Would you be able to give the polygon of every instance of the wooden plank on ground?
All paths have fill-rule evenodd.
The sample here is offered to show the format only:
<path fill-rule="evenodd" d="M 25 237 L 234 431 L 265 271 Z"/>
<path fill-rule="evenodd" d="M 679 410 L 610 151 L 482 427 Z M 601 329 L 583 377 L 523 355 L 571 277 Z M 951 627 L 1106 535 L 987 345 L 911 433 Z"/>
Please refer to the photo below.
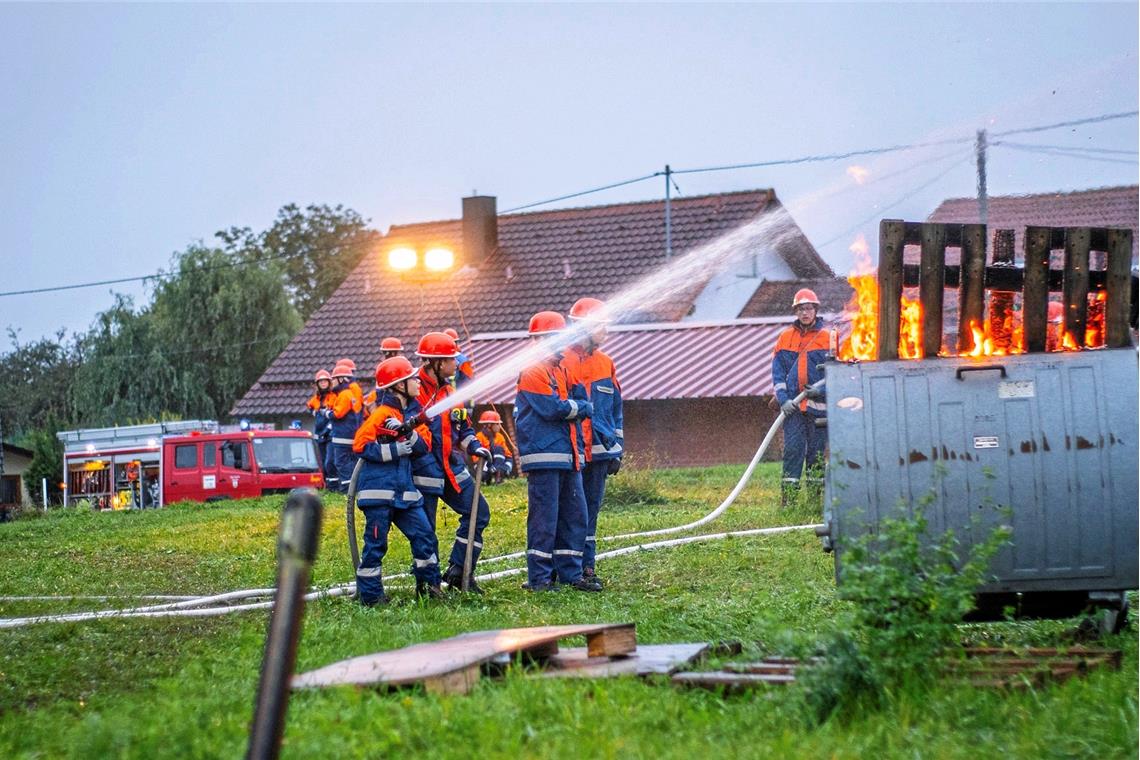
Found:
<path fill-rule="evenodd" d="M 446 693 L 465 693 L 473 686 L 482 665 L 495 659 L 497 655 L 521 652 L 550 651 L 550 646 L 567 637 L 582 636 L 598 640 L 597 647 L 611 654 L 625 654 L 636 648 L 635 626 L 631 624 L 596 624 L 534 627 L 473 632 L 434 642 L 425 642 L 400 649 L 354 657 L 294 676 L 292 683 L 293 689 L 343 685 L 368 685 L 401 686 L 423 683 L 431 690 Z M 602 636 L 612 630 L 612 636 Z"/>
<path fill-rule="evenodd" d="M 631 653 L 637 645 L 635 624 L 628 624 L 623 626 L 610 626 L 594 633 L 586 633 L 588 654 L 592 657 L 625 655 Z"/>
<path fill-rule="evenodd" d="M 786 685 L 795 681 L 795 676 L 786 674 L 750 674 L 716 671 L 712 672 L 683 672 L 673 675 L 671 680 L 674 685 L 712 689 L 724 689 L 730 691 L 738 691 L 759 686 Z"/>
<path fill-rule="evenodd" d="M 668 675 L 703 658 L 710 648 L 705 643 L 683 643 L 679 644 L 640 645 L 628 655 L 619 657 L 591 657 L 585 647 L 563 649 L 560 653 L 544 661 L 545 669 L 538 674 L 547 678 L 604 678 L 629 675 L 643 677 L 653 675 Z"/>

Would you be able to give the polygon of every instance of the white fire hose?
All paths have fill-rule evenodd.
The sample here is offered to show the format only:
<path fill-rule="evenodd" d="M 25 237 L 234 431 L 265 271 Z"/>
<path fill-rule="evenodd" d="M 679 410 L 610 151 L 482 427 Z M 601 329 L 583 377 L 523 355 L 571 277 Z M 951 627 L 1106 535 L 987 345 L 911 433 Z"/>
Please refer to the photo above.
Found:
<path fill-rule="evenodd" d="M 77 622 L 109 618 L 165 617 L 207 617 L 248 610 L 269 609 L 275 603 L 271 600 L 237 605 L 226 604 L 232 601 L 272 596 L 275 588 L 261 588 L 235 591 L 214 595 L 191 598 L 169 603 L 128 608 L 0 619 L 0 629 L 13 628 L 41 622 Z M 706 524 L 722 515 L 740 495 L 785 420 L 785 413 L 781 410 L 735 487 L 720 505 L 698 520 L 679 526 L 611 536 L 599 536 L 598 541 L 626 540 L 686 531 Z M 693 536 L 634 545 L 597 553 L 596 559 L 606 559 L 636 552 L 670 548 L 697 542 L 763 535 L 770 535 L 819 528 L 821 524 L 801 525 L 751 529 Z M 348 493 L 346 516 L 349 529 L 350 553 L 356 566 L 358 562 L 354 524 L 350 511 L 355 504 L 355 472 Z M 355 582 L 312 591 L 306 596 L 306 600 L 344 596 L 355 593 Z M 475 578 L 479 582 L 495 580 L 526 573 L 525 566 L 480 575 Z M 479 560 L 481 565 L 526 557 L 525 550 Z M 63 600 L 93 597 L 34 597 L 0 596 L 0 601 L 17 601 L 51 599 Z M 404 578 L 405 574 L 385 576 L 382 580 L 396 580 Z M 797 404 L 807 396 L 806 390 L 793 399 Z M 170 598 L 156 596 L 136 598 Z M 822 385 L 822 380 L 811 388 Z"/>

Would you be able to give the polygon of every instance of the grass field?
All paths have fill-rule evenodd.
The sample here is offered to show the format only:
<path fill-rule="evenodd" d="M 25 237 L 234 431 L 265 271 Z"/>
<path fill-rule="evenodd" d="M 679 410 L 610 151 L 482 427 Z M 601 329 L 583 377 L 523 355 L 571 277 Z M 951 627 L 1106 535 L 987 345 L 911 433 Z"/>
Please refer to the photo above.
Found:
<path fill-rule="evenodd" d="M 283 752 L 285 757 L 690 757 L 711 751 L 721 756 L 766 757 L 1137 757 L 1137 639 L 1131 630 L 1106 642 L 1125 651 L 1124 668 L 1036 691 L 1008 695 L 941 682 L 929 689 L 898 689 L 881 709 L 816 725 L 810 720 L 800 687 L 775 688 L 737 696 L 676 689 L 664 681 L 610 680 L 586 681 L 533 680 L 515 669 L 502 681 L 483 679 L 470 696 L 438 697 L 417 689 L 392 693 L 346 688 L 300 693 L 291 700 Z M 431 603 L 414 602 L 409 588 L 391 587 L 392 606 L 368 611 L 344 597 L 309 604 L 297 667 L 306 670 L 348 657 L 480 629 L 562 623 L 635 621 L 642 643 L 737 639 L 747 644 L 745 659 L 768 651 L 801 651 L 833 628 L 844 603 L 836 599 L 831 562 L 809 530 L 796 533 L 713 542 L 621 557 L 599 566 L 607 592 L 529 595 L 514 578 L 488 583 L 486 596 Z M 216 618 L 108 620 L 0 630 L 0 757 L 238 757 L 244 753 L 268 613 L 247 612 Z M 62 512 L 0 525 L 0 595 L 201 594 L 273 585 L 279 497 L 213 506 L 181 504 L 160 511 L 104 514 Z M 727 495 L 742 467 L 623 473 L 614 480 L 599 535 L 674 525 L 701 516 Z M 782 513 L 775 507 L 777 470 L 765 464 L 734 506 L 705 532 L 811 522 L 818 517 L 806 510 Z M 484 538 L 489 556 L 524 546 L 525 484 L 515 481 L 489 490 L 494 522 Z M 341 497 L 327 497 L 323 539 L 312 582 L 321 587 L 351 581 Z M 962 636 L 973 643 L 1062 644 L 1073 621 L 962 626 Z M 113 602 L 0 602 L 1 617 L 97 608 Z M 395 573 L 409 564 L 408 544 L 394 532 L 387 570 Z M 449 516 L 440 534 L 454 532 L 455 517 Z"/>

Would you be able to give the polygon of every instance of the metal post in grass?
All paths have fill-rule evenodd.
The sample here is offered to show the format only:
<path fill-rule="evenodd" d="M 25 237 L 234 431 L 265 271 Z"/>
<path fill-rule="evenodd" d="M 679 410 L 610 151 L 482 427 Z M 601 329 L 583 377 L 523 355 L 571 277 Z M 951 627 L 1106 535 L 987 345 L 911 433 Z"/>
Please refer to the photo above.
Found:
<path fill-rule="evenodd" d="M 247 754 L 248 760 L 271 760 L 278 757 L 284 727 L 291 679 L 294 668 L 311 568 L 319 545 L 322 504 L 315 490 L 304 488 L 290 491 L 282 515 L 278 539 L 278 567 L 275 599 L 269 623 Z"/>

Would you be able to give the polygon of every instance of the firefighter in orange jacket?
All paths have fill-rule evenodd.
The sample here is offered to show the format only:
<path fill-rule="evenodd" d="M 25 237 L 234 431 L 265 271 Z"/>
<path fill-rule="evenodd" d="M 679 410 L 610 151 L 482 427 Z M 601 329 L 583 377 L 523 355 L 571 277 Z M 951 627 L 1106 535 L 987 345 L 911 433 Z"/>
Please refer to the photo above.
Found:
<path fill-rule="evenodd" d="M 408 538 L 413 556 L 413 573 L 417 581 L 417 595 L 442 596 L 435 536 L 422 509 L 423 498 L 413 481 L 413 457 L 428 452 L 428 445 L 421 436 L 422 426 L 408 433 L 400 433 L 408 406 L 413 404 L 420 387 L 416 370 L 406 358 L 396 357 L 382 362 L 376 367 L 377 407 L 355 433 L 352 451 L 363 461 L 358 482 L 356 505 L 365 513 L 364 545 L 356 575 L 358 596 L 362 604 L 370 606 L 387 602 L 381 578 L 382 561 L 388 549 L 388 534 L 393 523 Z"/>
<path fill-rule="evenodd" d="M 436 523 L 436 511 L 440 497 L 459 517 L 456 537 L 451 550 L 448 568 L 443 577 L 450 589 L 459 589 L 462 585 L 468 530 L 474 493 L 474 481 L 463 460 L 462 451 L 473 458 L 480 457 L 489 461 L 491 453 L 479 443 L 466 415 L 455 415 L 456 407 L 430 418 L 427 422 L 430 433 L 432 453 L 443 472 L 443 491 L 441 495 L 425 494 L 424 511 L 434 531 Z M 425 412 L 448 398 L 454 391 L 448 380 L 455 371 L 459 349 L 453 338 L 443 333 L 433 332 L 422 337 L 415 353 L 425 361 L 419 372 L 420 390 L 417 401 Z M 480 493 L 477 506 L 474 539 L 472 550 L 473 563 L 468 589 L 476 593 L 483 593 L 474 581 L 474 564 L 481 554 L 483 531 L 490 520 L 489 505 Z"/>
<path fill-rule="evenodd" d="M 619 472 L 624 452 L 623 411 L 621 391 L 612 359 L 599 348 L 607 337 L 606 325 L 609 320 L 604 303 L 596 298 L 580 298 L 572 307 L 569 315 L 576 325 L 577 339 L 564 354 L 562 365 L 567 371 L 572 383 L 582 386 L 593 407 L 593 415 L 581 422 L 586 463 L 581 472 L 588 519 L 583 566 L 583 578 L 601 587 L 601 581 L 595 572 L 596 534 L 598 516 L 604 497 L 607 476 Z"/>
<path fill-rule="evenodd" d="M 329 489 L 343 493 L 347 492 L 356 460 L 352 449 L 354 436 L 362 420 L 363 406 L 363 398 L 359 386 L 353 380 L 354 364 L 342 359 L 332 372 L 334 398 L 331 416 L 331 441 L 330 452 L 336 475 L 335 482 L 328 483 Z"/>
<path fill-rule="evenodd" d="M 331 436 L 331 409 L 335 396 L 332 390 L 332 382 L 331 375 L 326 369 L 321 369 L 316 373 L 314 381 L 315 392 L 307 402 L 307 407 L 314 418 L 314 428 L 313 437 L 318 447 L 319 457 L 326 481 L 333 476 L 335 469 L 328 466 L 327 462 L 329 445 Z"/>
<path fill-rule="evenodd" d="M 800 485 L 806 462 L 809 480 L 816 486 L 820 481 L 818 474 L 826 444 L 826 433 L 815 425 L 815 420 L 827 416 L 823 390 L 807 388 L 823 379 L 822 365 L 826 360 L 829 347 L 829 336 L 818 313 L 819 301 L 812 289 L 803 288 L 795 293 L 792 307 L 796 319 L 778 338 L 772 361 L 772 376 L 776 399 L 785 417 L 784 428 L 783 477 L 781 487 L 781 501 L 784 506 Z M 797 404 L 793 400 L 803 389 L 808 389 L 807 397 Z"/>
<path fill-rule="evenodd" d="M 558 582 L 582 591 L 600 591 L 599 586 L 582 577 L 582 567 L 587 525 L 586 505 L 582 487 L 581 468 L 583 464 L 582 445 L 577 422 L 592 415 L 592 403 L 584 398 L 572 398 L 572 385 L 565 369 L 560 364 L 561 352 L 549 349 L 541 360 L 523 370 L 519 377 L 515 402 L 516 429 L 520 468 L 527 476 L 528 505 L 527 524 L 527 591 L 552 591 Z M 532 316 L 528 331 L 534 341 L 558 334 L 565 330 L 565 320 L 556 312 L 544 311 Z"/>
<path fill-rule="evenodd" d="M 491 450 L 492 458 L 489 464 L 491 475 L 494 483 L 501 483 L 504 478 L 510 474 L 513 468 L 513 453 L 505 437 L 501 431 L 502 419 L 497 411 L 487 410 L 480 415 L 478 422 L 482 429 L 475 437 L 484 448 Z"/>

